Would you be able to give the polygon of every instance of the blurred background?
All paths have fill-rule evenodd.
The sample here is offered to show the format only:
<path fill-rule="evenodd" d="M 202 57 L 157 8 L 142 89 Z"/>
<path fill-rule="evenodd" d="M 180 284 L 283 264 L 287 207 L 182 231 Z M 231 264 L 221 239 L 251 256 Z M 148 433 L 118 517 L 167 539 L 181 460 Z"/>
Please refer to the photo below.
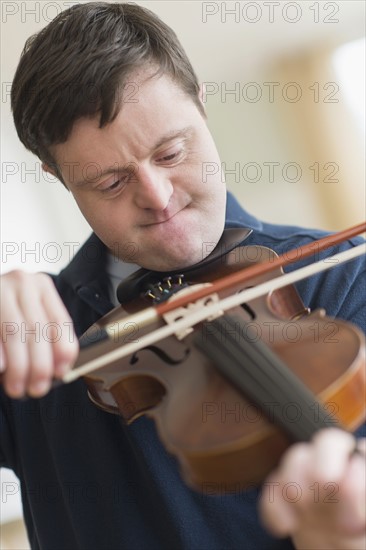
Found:
<path fill-rule="evenodd" d="M 364 142 L 365 138 L 365 2 L 349 0 L 332 2 L 297 1 L 210 2 L 168 1 L 138 2 L 156 13 L 175 30 L 187 52 L 205 89 L 204 98 L 209 124 L 219 149 L 228 187 L 252 214 L 267 221 L 336 230 L 358 223 L 365 218 Z M 3 273 L 15 268 L 56 273 L 67 264 L 90 231 L 69 194 L 56 179 L 43 174 L 39 159 L 27 152 L 19 142 L 13 124 L 10 109 L 10 89 L 15 70 L 26 39 L 46 25 L 59 13 L 77 2 L 67 1 L 2 1 L 1 6 L 2 125 L 1 132 L 1 264 Z M 28 547 L 21 522 L 20 491 L 18 482 L 7 469 L 0 472 L 0 496 L 1 548 L 22 550 Z"/>

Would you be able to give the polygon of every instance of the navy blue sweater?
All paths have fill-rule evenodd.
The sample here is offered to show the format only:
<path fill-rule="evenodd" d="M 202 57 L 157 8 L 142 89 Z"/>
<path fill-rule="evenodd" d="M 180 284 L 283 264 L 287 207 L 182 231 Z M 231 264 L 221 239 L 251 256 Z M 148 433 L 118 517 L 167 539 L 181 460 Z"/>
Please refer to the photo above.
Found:
<path fill-rule="evenodd" d="M 158 438 L 152 420 L 142 417 L 126 428 L 118 417 L 98 410 L 88 399 L 83 379 L 52 391 L 42 399 L 12 400 L 1 392 L 0 465 L 12 468 L 20 479 L 25 520 L 32 549 L 55 550 L 158 550 L 188 549 L 193 550 L 286 549 L 293 548 L 290 540 L 273 539 L 261 528 L 256 505 L 259 490 L 252 490 L 230 495 L 204 495 L 187 488 L 181 479 L 175 459 L 165 451 Z M 106 250 L 96 236 L 92 235 L 67 268 L 54 278 L 55 284 L 73 319 L 79 335 L 102 315 L 112 308 L 108 295 L 108 280 L 105 271 Z M 366 322 L 364 261 L 360 259 L 302 282 L 297 287 L 305 304 L 311 308 L 324 307 L 328 315 L 350 320 L 365 330 Z M 229 194 L 226 227 L 247 227 L 254 230 L 245 243 L 266 245 L 279 253 L 321 237 L 323 232 L 261 223 L 244 211 Z M 337 250 L 354 246 L 358 239 L 342 244 Z"/>

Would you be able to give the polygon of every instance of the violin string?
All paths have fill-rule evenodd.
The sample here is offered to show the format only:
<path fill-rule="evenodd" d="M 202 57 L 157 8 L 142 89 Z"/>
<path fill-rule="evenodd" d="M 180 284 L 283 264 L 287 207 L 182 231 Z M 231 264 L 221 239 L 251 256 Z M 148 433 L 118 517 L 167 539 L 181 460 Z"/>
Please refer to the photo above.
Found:
<path fill-rule="evenodd" d="M 195 344 L 213 363 L 218 371 L 227 379 L 248 399 L 252 401 L 269 420 L 282 428 L 293 441 L 308 441 L 321 428 L 337 425 L 337 420 L 327 413 L 323 406 L 301 380 L 293 373 L 276 353 L 252 332 L 250 324 L 234 314 L 230 316 L 226 315 L 209 323 L 209 328 L 196 335 L 194 339 Z M 295 412 L 296 416 L 290 417 Z"/>
<path fill-rule="evenodd" d="M 62 379 L 63 382 L 68 383 L 99 369 L 108 364 L 118 360 L 160 340 L 193 326 L 201 322 L 223 310 L 227 310 L 245 302 L 249 302 L 254 299 L 318 273 L 325 271 L 342 264 L 366 253 L 366 242 L 358 246 L 337 254 L 320 262 L 303 267 L 293 272 L 287 273 L 236 294 L 227 297 L 219 301 L 189 312 L 187 316 L 141 337 L 138 341 L 129 343 L 108 352 L 102 356 L 91 360 L 67 373 Z M 123 326 L 130 325 L 132 321 L 138 323 L 140 313 L 126 317 L 120 322 L 122 335 Z M 147 308 L 142 313 L 142 317 L 152 318 L 154 314 L 154 308 Z M 116 338 L 116 325 L 114 325 L 113 337 Z M 158 317 L 155 312 L 155 320 Z"/>

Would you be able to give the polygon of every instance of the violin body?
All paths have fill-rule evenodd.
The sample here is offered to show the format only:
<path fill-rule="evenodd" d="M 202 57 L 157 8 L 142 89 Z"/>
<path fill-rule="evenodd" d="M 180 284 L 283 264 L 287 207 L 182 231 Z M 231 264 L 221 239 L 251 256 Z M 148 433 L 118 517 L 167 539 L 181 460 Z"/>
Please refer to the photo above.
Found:
<path fill-rule="evenodd" d="M 193 488 L 206 492 L 212 487 L 227 492 L 259 484 L 276 465 L 291 440 L 273 421 L 271 411 L 279 411 L 291 422 L 300 423 L 304 411 L 289 394 L 284 402 L 267 402 L 264 409 L 246 396 L 217 371 L 211 359 L 196 345 L 197 339 L 205 340 L 216 329 L 209 319 L 186 333 L 171 336 L 136 352 L 132 356 L 113 362 L 85 378 L 91 400 L 103 410 L 120 415 L 127 424 L 145 414 L 154 420 L 163 445 L 178 459 L 184 480 Z M 355 429 L 365 418 L 365 348 L 363 332 L 349 323 L 327 317 L 323 309 L 309 313 L 293 286 L 288 286 L 226 312 L 236 326 L 235 339 L 247 336 L 265 343 L 274 352 L 317 398 L 306 404 L 315 420 L 318 413 L 318 400 L 324 404 L 330 422 L 339 423 L 349 430 Z M 214 257 L 212 261 L 196 266 L 184 274 L 185 288 L 209 283 L 227 274 L 258 262 L 270 262 L 276 255 L 271 249 L 257 246 L 241 246 Z M 160 319 L 147 327 L 131 326 L 127 336 L 113 338 L 83 349 L 75 368 L 92 358 L 96 352 L 103 353 L 132 341 L 165 324 L 166 320 Z M 129 315 L 152 304 L 141 296 L 116 308 L 87 331 L 84 337 L 92 341 L 100 330 L 116 321 L 129 323 Z M 164 283 L 158 278 L 162 275 L 152 273 L 147 286 L 149 295 L 168 294 L 166 286 L 172 288 L 174 277 Z M 258 284 L 272 276 L 263 275 L 220 294 L 220 298 Z M 225 349 L 231 329 L 223 322 L 217 336 Z M 178 292 L 169 298 L 173 301 Z"/>

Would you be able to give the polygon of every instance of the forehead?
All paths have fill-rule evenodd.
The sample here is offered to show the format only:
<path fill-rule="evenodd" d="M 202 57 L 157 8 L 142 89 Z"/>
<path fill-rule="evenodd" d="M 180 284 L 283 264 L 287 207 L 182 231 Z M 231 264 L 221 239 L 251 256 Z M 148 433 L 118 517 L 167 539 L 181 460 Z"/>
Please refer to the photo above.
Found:
<path fill-rule="evenodd" d="M 169 77 L 165 75 L 154 75 L 155 71 L 145 70 L 134 73 L 127 79 L 119 113 L 113 121 L 100 128 L 99 115 L 77 120 L 66 142 L 53 147 L 53 153 L 60 168 L 71 163 L 84 165 L 88 163 L 98 162 L 104 165 L 116 163 L 138 162 L 171 137 L 181 134 L 192 135 L 194 129 L 203 123 L 203 118 L 192 98 L 183 92 L 181 88 Z"/>

